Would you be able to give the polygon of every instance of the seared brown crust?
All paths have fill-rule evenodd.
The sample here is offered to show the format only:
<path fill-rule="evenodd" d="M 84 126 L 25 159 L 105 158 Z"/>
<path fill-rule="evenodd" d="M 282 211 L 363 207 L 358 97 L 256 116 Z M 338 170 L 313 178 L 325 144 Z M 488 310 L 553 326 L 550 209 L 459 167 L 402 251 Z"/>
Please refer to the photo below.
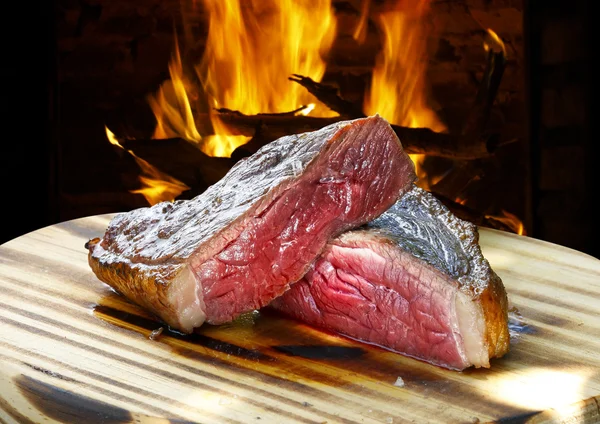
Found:
<path fill-rule="evenodd" d="M 490 359 L 503 356 L 509 349 L 507 318 L 507 297 L 501 279 L 483 262 L 477 265 L 484 270 L 485 281 L 474 284 L 462 284 L 451 276 L 399 246 L 398 239 L 383 235 L 380 230 L 364 228 L 347 232 L 332 240 L 303 282 L 294 284 L 289 291 L 272 303 L 274 308 L 305 322 L 364 341 L 389 348 L 446 368 L 460 370 L 470 367 L 491 367 Z M 420 315 L 435 319 L 440 328 L 445 328 L 448 340 L 452 340 L 454 344 L 431 343 L 429 338 L 419 332 L 419 328 L 434 328 L 427 325 L 414 325 Z M 427 344 L 436 347 L 427 352 L 414 347 Z M 366 320 L 356 313 L 357 309 L 365 312 Z M 406 317 L 407 311 L 412 311 L 414 322 Z M 473 233 L 471 240 L 477 246 L 477 233 Z M 387 295 L 373 295 L 379 289 Z M 400 335 L 409 327 L 410 335 Z M 423 304 L 429 304 L 429 309 L 423 311 Z M 371 258 L 373 266 L 361 265 L 369 262 Z M 435 292 L 435 296 L 428 295 L 426 291 Z M 437 329 L 436 336 L 444 332 Z"/>
<path fill-rule="evenodd" d="M 508 303 L 507 294 L 500 278 L 494 271 L 491 271 L 492 275 L 487 288 L 481 294 L 479 298 L 486 323 L 488 350 L 490 358 L 499 358 L 506 354 L 509 350 L 508 313 Z"/>
<path fill-rule="evenodd" d="M 493 270 L 481 251 L 477 226 L 470 222 L 464 221 L 454 215 L 432 195 L 424 190 L 416 187 L 406 193 L 396 204 L 378 218 L 369 223 L 366 227 L 370 231 L 382 234 L 396 245 L 423 260 L 458 282 L 459 289 L 474 301 L 480 303 L 486 325 L 485 332 L 489 358 L 500 357 L 508 352 L 510 343 L 508 328 L 508 303 L 506 291 L 500 278 Z"/>
<path fill-rule="evenodd" d="M 98 278 L 106 283 L 119 293 L 132 300 L 150 312 L 158 310 L 162 312 L 161 317 L 166 323 L 175 328 L 179 327 L 178 315 L 172 303 L 168 299 L 169 283 L 185 265 L 173 266 L 172 264 L 168 266 L 136 264 L 128 261 L 112 262 L 107 262 L 104 256 L 98 254 L 94 255 L 95 249 L 102 249 L 99 238 L 96 238 L 85 244 L 89 251 L 88 256 L 88 263 Z"/>

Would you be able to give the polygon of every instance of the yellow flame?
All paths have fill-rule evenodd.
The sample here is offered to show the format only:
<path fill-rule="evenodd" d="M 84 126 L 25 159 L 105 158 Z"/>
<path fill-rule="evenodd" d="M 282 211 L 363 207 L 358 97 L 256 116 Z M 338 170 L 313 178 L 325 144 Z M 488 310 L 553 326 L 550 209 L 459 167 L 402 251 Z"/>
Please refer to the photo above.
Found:
<path fill-rule="evenodd" d="M 366 40 L 367 35 L 368 31 L 369 11 L 370 5 L 370 0 L 362 0 L 361 7 L 361 15 L 358 23 L 353 34 L 353 38 L 360 44 L 363 44 Z"/>
<path fill-rule="evenodd" d="M 206 50 L 201 64 L 197 69 L 200 79 L 205 84 L 206 92 L 222 106 L 249 114 L 289 111 L 309 102 L 312 98 L 305 89 L 288 81 L 288 76 L 294 73 L 308 76 L 319 82 L 326 70 L 326 65 L 320 53 L 329 51 L 335 35 L 336 22 L 334 13 L 329 0 L 228 0 L 203 0 L 211 16 Z"/>
<path fill-rule="evenodd" d="M 446 129 L 435 113 L 427 104 L 427 99 L 425 81 L 427 57 L 426 32 L 424 24 L 424 18 L 428 12 L 429 0 L 410 0 L 408 1 L 398 1 L 392 10 L 379 14 L 377 21 L 384 36 L 382 50 L 376 59 L 376 64 L 372 77 L 371 87 L 365 98 L 365 111 L 370 115 L 378 113 L 392 123 L 409 127 L 427 127 L 440 133 Z M 424 181 L 425 174 L 421 167 L 425 155 L 410 155 L 414 163 L 420 180 Z"/>
<path fill-rule="evenodd" d="M 114 133 L 106 126 L 105 127 L 105 132 L 108 139 L 110 143 L 119 147 L 123 148 L 123 147 L 119 142 Z"/>
<path fill-rule="evenodd" d="M 216 115 L 211 114 L 211 119 L 213 128 L 215 134 L 205 137 L 201 148 L 203 152 L 210 156 L 217 157 L 229 157 L 236 148 L 248 142 L 251 138 L 241 135 L 235 135 L 231 134 L 229 129 L 226 124 L 221 121 Z M 216 101 L 214 102 L 215 108 L 219 108 L 219 104 Z"/>
<path fill-rule="evenodd" d="M 131 150 L 126 151 L 131 154 L 140 168 L 141 174 L 139 177 L 142 187 L 138 189 L 129 191 L 132 193 L 137 193 L 142 194 L 151 206 L 162 201 L 172 201 L 184 191 L 190 188 L 180 181 L 159 170 L 143 159 L 139 157 Z M 125 150 L 113 132 L 109 128 L 105 126 L 105 130 L 107 138 L 111 144 L 115 145 Z"/>
<path fill-rule="evenodd" d="M 501 222 L 506 225 L 517 234 L 522 235 L 526 235 L 526 233 L 523 222 L 515 215 L 504 210 L 502 210 L 500 215 L 486 215 L 487 218 L 491 218 Z"/>
<path fill-rule="evenodd" d="M 139 177 L 142 187 L 136 190 L 131 190 L 131 193 L 137 193 L 142 194 L 146 199 L 150 206 L 163 201 L 172 201 L 178 197 L 182 192 L 189 189 L 188 186 L 176 179 L 160 171 L 139 157 L 134 156 L 143 173 Z"/>
<path fill-rule="evenodd" d="M 486 52 L 490 50 L 497 51 L 501 51 L 506 57 L 506 50 L 504 42 L 501 39 L 494 31 L 488 28 L 486 31 L 488 35 L 487 40 L 484 40 L 483 46 Z"/>
<path fill-rule="evenodd" d="M 288 76 L 295 73 L 305 75 L 319 82 L 325 72 L 326 65 L 322 56 L 328 52 L 333 42 L 336 29 L 336 21 L 330 0 L 202 0 L 210 18 L 206 48 L 200 63 L 195 70 L 202 87 L 194 87 L 184 73 L 180 52 L 176 47 L 169 69 L 171 79 L 165 82 L 157 94 L 149 100 L 157 120 L 154 138 L 181 137 L 193 141 L 201 141 L 200 148 L 210 156 L 229 156 L 236 147 L 247 142 L 249 138 L 233 134 L 213 110 L 219 106 L 249 114 L 291 111 L 310 101 L 311 97 L 304 88 L 289 81 Z M 196 100 L 200 92 L 205 96 L 211 109 L 209 113 L 215 136 L 201 138 L 193 118 Z M 336 115 L 324 106 L 313 106 L 312 116 L 330 116 Z"/>
<path fill-rule="evenodd" d="M 310 103 L 303 109 L 298 112 L 298 114 L 305 116 L 309 115 L 314 109 L 315 109 L 316 105 L 315 103 Z"/>
<path fill-rule="evenodd" d="M 192 110 L 192 107 L 190 99 L 193 87 L 186 79 L 184 75 L 178 43 L 176 38 L 175 43 L 175 49 L 169 67 L 169 71 L 171 79 L 162 84 L 155 96 L 149 96 L 148 101 L 157 121 L 156 127 L 152 138 L 159 139 L 179 137 L 194 142 L 200 142 L 202 138 L 197 129 Z"/>

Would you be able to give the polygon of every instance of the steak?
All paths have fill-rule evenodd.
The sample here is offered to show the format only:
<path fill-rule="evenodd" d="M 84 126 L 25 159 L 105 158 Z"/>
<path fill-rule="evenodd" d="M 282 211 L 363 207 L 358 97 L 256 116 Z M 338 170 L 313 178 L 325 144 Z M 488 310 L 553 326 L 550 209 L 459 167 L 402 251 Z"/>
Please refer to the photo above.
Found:
<path fill-rule="evenodd" d="M 413 164 L 387 121 L 377 115 L 351 121 L 339 122 L 313 132 L 283 137 L 270 143 L 251 156 L 238 162 L 221 180 L 193 199 L 162 203 L 116 215 L 109 224 L 104 236 L 87 242 L 89 263 L 96 276 L 129 299 L 153 313 L 173 328 L 188 333 L 205 322 L 218 325 L 232 320 L 242 313 L 262 307 L 287 290 L 290 284 L 300 279 L 331 238 L 346 230 L 364 224 L 389 208 L 416 180 Z"/>
<path fill-rule="evenodd" d="M 456 217 L 432 195 L 415 186 L 386 212 L 365 226 L 345 233 L 330 241 L 321 255 L 302 280 L 292 285 L 289 291 L 274 301 L 271 306 L 304 322 L 395 351 L 446 368 L 461 370 L 471 366 L 490 367 L 490 358 L 503 356 L 509 348 L 507 297 L 503 284 L 481 252 L 477 227 Z"/>

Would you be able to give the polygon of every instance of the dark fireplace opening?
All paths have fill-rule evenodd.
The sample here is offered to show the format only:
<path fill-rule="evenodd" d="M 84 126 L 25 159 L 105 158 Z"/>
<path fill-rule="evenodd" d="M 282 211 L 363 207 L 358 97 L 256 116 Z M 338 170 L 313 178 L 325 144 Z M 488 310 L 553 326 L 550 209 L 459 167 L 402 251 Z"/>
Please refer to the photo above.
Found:
<path fill-rule="evenodd" d="M 394 41 L 408 51 L 417 38 L 424 53 L 425 63 L 420 72 L 426 106 L 452 135 L 463 133 L 487 78 L 489 28 L 500 38 L 506 59 L 485 127 L 485 136 L 497 144 L 492 156 L 474 160 L 428 156 L 421 166 L 428 187 L 482 225 L 517 232 L 600 256 L 596 241 L 598 232 L 593 205 L 597 177 L 592 163 L 596 147 L 591 141 L 591 71 L 588 2 L 538 2 L 501 0 L 422 1 L 332 0 L 337 25 L 321 82 L 336 89 L 339 96 L 365 113 L 365 95 L 373 87 L 378 58 L 387 45 L 380 15 L 404 3 L 403 7 L 429 5 L 414 40 L 405 34 Z M 124 211 L 150 204 L 140 191 L 141 159 L 186 179 L 189 190 L 177 195 L 182 199 L 202 191 L 212 180 L 196 170 L 190 157 L 170 159 L 152 145 L 139 148 L 139 141 L 150 142 L 157 123 L 148 100 L 170 76 L 169 69 L 177 38 L 184 68 L 198 64 L 207 45 L 209 27 L 208 12 L 199 2 L 157 1 L 54 0 L 36 12 L 20 11 L 31 17 L 28 29 L 37 42 L 32 44 L 10 34 L 4 37 L 10 62 L 4 69 L 7 100 L 3 116 L 10 135 L 1 155 L 6 192 L 4 205 L 16 205 L 16 218 L 2 230 L 2 242 L 45 225 L 91 215 Z M 173 152 L 189 152 L 192 145 L 180 139 L 173 141 Z M 194 113 L 208 115 L 211 107 L 201 95 Z M 107 137 L 107 128 L 128 148 L 113 145 Z M 199 122 L 201 133 L 211 122 Z M 265 62 L 274 53 L 264 51 Z M 410 127 L 409 121 L 392 123 Z M 420 121 L 418 126 L 429 127 L 428 122 Z"/>

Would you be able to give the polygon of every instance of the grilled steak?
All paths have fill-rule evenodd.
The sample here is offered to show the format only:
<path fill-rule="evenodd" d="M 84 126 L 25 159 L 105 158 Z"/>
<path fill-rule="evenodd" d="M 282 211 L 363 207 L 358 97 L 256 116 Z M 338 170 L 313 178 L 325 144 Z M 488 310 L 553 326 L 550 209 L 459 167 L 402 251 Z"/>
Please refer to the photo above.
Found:
<path fill-rule="evenodd" d="M 166 202 L 116 215 L 110 223 L 102 239 L 88 241 L 89 263 L 98 278 L 180 331 L 189 332 L 206 321 L 212 324 L 228 322 L 244 312 L 262 307 L 287 290 L 290 284 L 300 279 L 331 237 L 375 218 L 392 205 L 415 181 L 414 167 L 389 124 L 378 116 L 333 124 L 315 132 L 283 137 L 265 146 L 252 156 L 239 162 L 218 182 L 196 198 L 186 201 Z"/>
<path fill-rule="evenodd" d="M 490 358 L 503 356 L 508 350 L 507 297 L 502 281 L 494 272 L 479 248 L 477 227 L 456 217 L 429 193 L 415 186 L 386 212 L 362 228 L 347 232 L 332 240 L 304 278 L 271 304 L 276 309 L 313 325 L 321 327 L 416 358 L 444 367 L 461 370 L 471 366 L 490 367 Z"/>

